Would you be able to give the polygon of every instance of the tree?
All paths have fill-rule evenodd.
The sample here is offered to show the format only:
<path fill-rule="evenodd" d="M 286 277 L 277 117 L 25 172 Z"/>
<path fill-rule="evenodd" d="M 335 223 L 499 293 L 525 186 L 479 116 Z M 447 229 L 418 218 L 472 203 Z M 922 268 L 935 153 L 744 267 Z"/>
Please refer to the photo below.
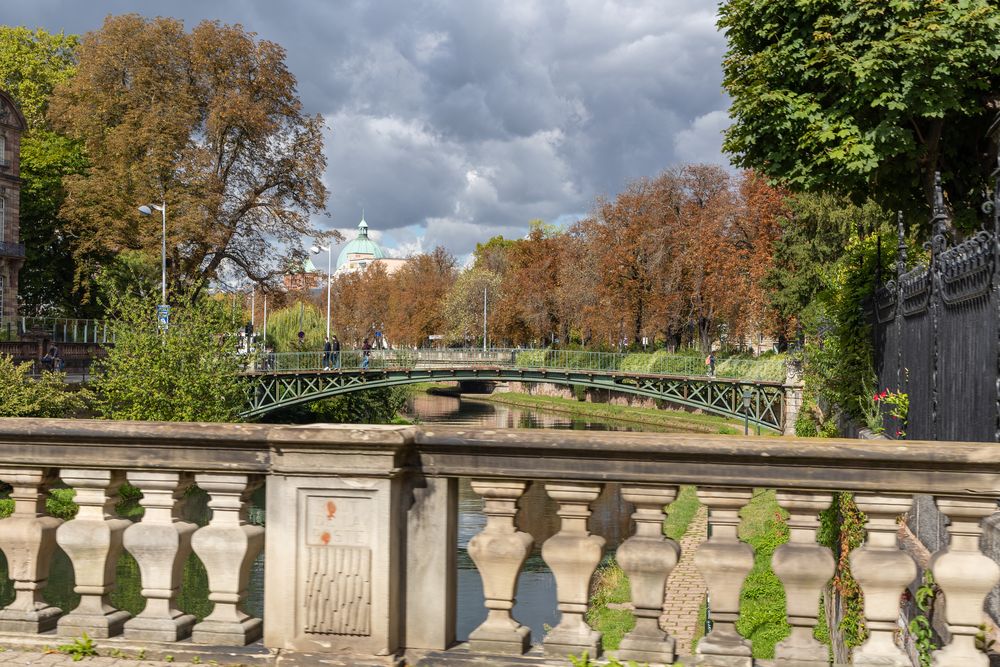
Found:
<path fill-rule="evenodd" d="M 295 249 L 303 236 L 322 236 L 310 223 L 310 216 L 324 208 L 327 193 L 323 183 L 322 117 L 304 115 L 295 90 L 296 81 L 285 65 L 283 48 L 234 26 L 205 21 L 186 33 L 181 21 L 160 17 L 151 20 L 134 14 L 108 17 L 99 31 L 86 35 L 80 45 L 77 75 L 55 88 L 48 115 L 54 127 L 83 143 L 90 166 L 84 174 L 64 178 L 68 196 L 60 209 L 75 237 L 72 250 L 81 264 L 76 277 L 81 283 L 118 251 L 133 249 L 160 256 L 160 217 L 140 218 L 135 209 L 140 203 L 167 202 L 169 280 L 176 292 L 194 298 L 206 284 L 228 268 L 261 283 L 279 271 L 286 258 L 268 249 L 275 243 Z"/>
<path fill-rule="evenodd" d="M 429 335 L 441 335 L 446 329 L 444 318 L 444 302 L 447 294 L 456 279 L 455 259 L 440 245 L 429 254 L 421 254 L 411 258 L 393 277 L 393 285 L 390 289 L 393 296 L 393 305 L 386 329 L 400 343 L 419 345 L 427 341 Z"/>
<path fill-rule="evenodd" d="M 73 391 L 66 385 L 64 373 L 43 372 L 40 377 L 33 379 L 31 375 L 32 363 L 15 364 L 11 356 L 0 355 L 0 417 L 19 417 L 60 418 L 71 417 L 84 408 L 90 396 L 86 390 Z"/>
<path fill-rule="evenodd" d="M 192 421 L 226 422 L 237 421 L 246 400 L 244 381 L 237 375 L 243 364 L 237 354 L 235 337 L 219 333 L 234 329 L 232 318 L 228 316 L 222 302 L 203 298 L 192 304 L 172 307 L 170 327 L 164 331 L 158 328 L 155 313 L 157 295 L 144 300 L 125 295 L 108 305 L 116 323 L 116 342 L 102 362 L 94 383 L 97 398 L 95 405 L 102 418 L 121 420 Z"/>
<path fill-rule="evenodd" d="M 989 0 L 965 0 L 957 2 L 831 0 L 805 3 L 794 0 L 727 0 L 720 8 L 719 27 L 726 32 L 729 47 L 724 62 L 724 85 L 732 100 L 730 112 L 735 121 L 726 133 L 725 146 L 739 165 L 754 168 L 796 190 L 832 190 L 850 195 L 858 202 L 870 197 L 888 207 L 912 210 L 932 205 L 934 173 L 941 170 L 948 197 L 959 219 L 973 220 L 997 152 L 985 136 L 996 114 L 1000 76 L 1000 7 Z"/>
<path fill-rule="evenodd" d="M 19 299 L 23 313 L 44 314 L 65 312 L 79 315 L 80 294 L 74 293 L 72 278 L 76 270 L 70 249 L 70 238 L 58 213 L 64 199 L 62 177 L 82 172 L 86 165 L 80 144 L 51 130 L 45 116 L 53 89 L 71 78 L 76 71 L 76 50 L 79 39 L 75 36 L 17 27 L 2 26 L 0 30 L 0 87 L 10 93 L 23 113 L 28 125 L 28 132 L 22 137 L 20 155 L 20 174 L 22 181 L 20 203 L 20 237 L 26 248 L 26 261 L 19 274 Z"/>

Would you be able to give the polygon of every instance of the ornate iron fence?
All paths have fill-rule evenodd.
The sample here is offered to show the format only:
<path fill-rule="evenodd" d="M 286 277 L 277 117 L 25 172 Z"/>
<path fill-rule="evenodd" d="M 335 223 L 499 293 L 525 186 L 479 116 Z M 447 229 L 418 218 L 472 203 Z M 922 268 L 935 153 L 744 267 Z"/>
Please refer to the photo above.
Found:
<path fill-rule="evenodd" d="M 959 244 L 950 245 L 945 232 L 946 214 L 938 178 L 933 216 L 929 264 L 906 270 L 907 260 L 901 219 L 898 225 L 899 240 L 895 279 L 877 287 L 873 307 L 876 373 L 881 387 L 904 392 L 909 396 L 907 439 L 1000 441 L 1000 312 L 1000 276 L 996 270 L 1000 235 L 1000 169 L 996 170 L 992 229 L 981 231 Z M 893 436 L 898 425 L 886 430 Z"/>

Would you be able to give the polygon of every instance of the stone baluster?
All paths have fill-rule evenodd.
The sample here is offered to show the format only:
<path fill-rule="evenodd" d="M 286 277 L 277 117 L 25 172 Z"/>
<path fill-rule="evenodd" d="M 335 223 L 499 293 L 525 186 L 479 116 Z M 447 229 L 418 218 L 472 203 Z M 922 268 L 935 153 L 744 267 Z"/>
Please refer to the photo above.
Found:
<path fill-rule="evenodd" d="M 676 487 L 624 486 L 621 492 L 623 499 L 634 504 L 635 508 L 632 518 L 635 523 L 635 532 L 617 549 L 616 560 L 629 578 L 636 625 L 621 642 L 617 657 L 623 661 L 635 661 L 639 663 L 672 664 L 675 656 L 675 640 L 659 627 L 659 618 L 662 614 L 666 579 L 679 560 L 680 548 L 676 542 L 663 536 L 664 509 L 676 496 Z"/>
<path fill-rule="evenodd" d="M 851 553 L 850 560 L 852 573 L 862 587 L 864 598 L 864 611 L 870 638 L 854 652 L 854 665 L 890 665 L 896 667 L 909 667 L 911 662 L 905 652 L 895 644 L 894 637 L 899 616 L 900 598 L 904 588 L 914 580 L 917 574 L 917 567 L 911 557 L 897 547 L 898 517 L 908 511 L 913 498 L 905 495 L 875 494 L 855 494 L 855 503 L 868 516 L 866 541 L 862 547 Z"/>
<path fill-rule="evenodd" d="M 751 489 L 698 487 L 698 498 L 708 509 L 710 538 L 699 546 L 694 558 L 695 564 L 707 585 L 711 607 L 712 630 L 698 642 L 695 664 L 731 667 L 752 667 L 751 643 L 738 634 L 735 627 L 739 614 L 740 593 L 743 582 L 753 565 L 753 549 L 738 539 L 739 511 L 751 498 Z"/>
<path fill-rule="evenodd" d="M 75 592 L 82 597 L 78 607 L 58 620 L 57 633 L 62 636 L 78 636 L 85 632 L 93 638 L 107 638 L 121 633 L 125 622 L 131 616 L 128 612 L 114 608 L 110 603 L 109 596 L 115 585 L 116 566 L 122 551 L 122 535 L 131 522 L 116 515 L 115 506 L 120 499 L 118 492 L 125 479 L 124 471 L 78 469 L 63 469 L 60 477 L 76 491 L 74 500 L 79 507 L 76 517 L 59 526 L 56 535 L 57 542 L 72 562 L 75 578 Z"/>
<path fill-rule="evenodd" d="M 602 537 L 588 534 L 587 521 L 591 513 L 589 505 L 599 497 L 601 486 L 597 484 L 554 483 L 545 485 L 546 493 L 559 504 L 557 513 L 560 518 L 560 531 L 543 543 L 542 556 L 552 571 L 557 585 L 558 608 L 561 613 L 561 622 L 548 633 L 543 642 L 546 654 L 561 656 L 585 653 L 595 658 L 600 655 L 601 633 L 594 630 L 587 624 L 584 617 L 588 606 L 591 578 L 602 557 L 605 541 Z"/>
<path fill-rule="evenodd" d="M 478 652 L 523 654 L 530 647 L 530 629 L 512 618 L 511 611 L 515 603 L 515 593 L 518 575 L 532 547 L 533 539 L 529 534 L 517 530 L 514 523 L 518 500 L 527 488 L 527 482 L 508 481 L 474 480 L 471 484 L 474 491 L 484 498 L 484 512 L 487 518 L 486 527 L 469 541 L 468 552 L 481 576 L 488 615 L 486 620 L 469 635 L 470 649 Z"/>
<path fill-rule="evenodd" d="M 948 530 L 951 539 L 949 546 L 935 553 L 930 565 L 935 581 L 943 589 L 945 600 L 945 614 L 952 640 L 949 645 L 933 653 L 933 665 L 938 666 L 986 666 L 990 664 L 987 655 L 975 647 L 975 636 L 984 620 L 984 599 L 1000 579 L 1000 566 L 980 551 L 981 520 L 997 511 L 996 500 L 991 498 L 961 497 L 937 497 L 937 505 L 951 520 Z"/>
<path fill-rule="evenodd" d="M 125 624 L 124 634 L 127 639 L 160 641 L 175 641 L 189 637 L 196 618 L 179 610 L 175 602 L 181 583 L 183 568 L 191 552 L 191 537 L 197 526 L 180 518 L 184 494 L 193 481 L 189 475 L 175 472 L 136 471 L 127 473 L 129 482 L 143 492 L 140 502 L 145 511 L 141 521 L 128 527 L 123 536 L 124 547 L 130 552 L 138 563 L 146 605 L 143 611 Z"/>
<path fill-rule="evenodd" d="M 815 664 L 828 665 L 828 648 L 813 637 L 813 630 L 817 622 L 819 599 L 823 589 L 834 573 L 835 563 L 831 550 L 815 543 L 819 522 L 818 513 L 827 508 L 831 501 L 831 494 L 802 491 L 786 491 L 775 494 L 778 504 L 790 513 L 788 524 L 790 532 L 789 542 L 778 547 L 772 557 L 772 569 L 783 583 L 786 594 L 788 620 L 792 628 L 791 635 L 776 646 L 775 656 L 778 663 L 790 662 L 796 665 Z"/>
<path fill-rule="evenodd" d="M 251 566 L 263 547 L 265 528 L 247 523 L 250 493 L 259 485 L 260 480 L 246 475 L 232 474 L 199 473 L 195 475 L 196 484 L 209 495 L 208 507 L 213 511 L 209 524 L 196 530 L 191 539 L 193 549 L 205 566 L 209 584 L 209 600 L 215 603 L 212 613 L 194 627 L 191 637 L 195 644 L 244 645 L 257 641 L 262 635 L 262 620 L 249 615 L 240 608 L 247 594 Z"/>
<path fill-rule="evenodd" d="M 62 520 L 46 515 L 45 503 L 48 489 L 56 479 L 52 470 L 40 468 L 0 469 L 0 478 L 12 485 L 11 498 L 15 501 L 12 515 L 0 521 L 0 547 L 6 556 L 10 578 L 14 581 L 15 598 L 12 603 L 0 611 L 0 631 L 9 632 L 40 633 L 54 629 L 62 610 L 46 603 L 41 594 L 47 583 L 51 564 L 56 545 L 56 531 Z"/>

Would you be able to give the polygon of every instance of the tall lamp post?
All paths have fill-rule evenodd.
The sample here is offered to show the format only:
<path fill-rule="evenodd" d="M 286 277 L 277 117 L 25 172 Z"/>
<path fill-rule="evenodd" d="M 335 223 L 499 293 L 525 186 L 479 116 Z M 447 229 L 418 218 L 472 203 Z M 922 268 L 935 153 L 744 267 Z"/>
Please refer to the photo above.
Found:
<path fill-rule="evenodd" d="M 325 251 L 328 255 L 327 286 L 327 301 L 326 324 L 326 338 L 329 339 L 331 332 L 331 289 L 332 277 L 331 273 L 332 267 L 332 247 L 316 244 L 311 247 L 311 251 L 314 255 Z"/>
<path fill-rule="evenodd" d="M 148 216 L 152 215 L 152 210 L 157 210 L 161 212 L 162 216 L 162 234 L 161 257 L 161 303 L 158 309 L 158 317 L 163 324 L 165 329 L 167 323 L 169 310 L 167 303 L 166 274 L 166 202 L 159 204 L 151 204 L 143 205 L 138 207 L 139 212 L 144 216 Z"/>

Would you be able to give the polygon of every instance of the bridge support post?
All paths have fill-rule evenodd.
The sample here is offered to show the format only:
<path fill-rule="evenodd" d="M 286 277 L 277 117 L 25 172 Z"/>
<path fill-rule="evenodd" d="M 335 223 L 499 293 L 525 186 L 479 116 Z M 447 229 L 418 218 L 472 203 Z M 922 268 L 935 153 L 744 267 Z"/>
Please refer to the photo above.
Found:
<path fill-rule="evenodd" d="M 803 393 L 804 387 L 801 361 L 790 358 L 786 365 L 786 374 L 784 390 L 783 413 L 782 417 L 783 425 L 782 434 L 788 436 L 795 436 L 795 424 L 803 403 Z"/>
<path fill-rule="evenodd" d="M 402 641 L 406 568 L 402 559 L 406 538 L 406 465 L 414 431 L 406 427 L 331 425 L 325 428 L 343 430 L 342 442 L 351 444 L 333 449 L 327 444 L 306 439 L 294 444 L 285 443 L 271 450 L 271 473 L 268 477 L 265 590 L 265 616 L 264 642 L 267 647 L 325 655 L 323 661 L 332 664 L 396 664 Z"/>

